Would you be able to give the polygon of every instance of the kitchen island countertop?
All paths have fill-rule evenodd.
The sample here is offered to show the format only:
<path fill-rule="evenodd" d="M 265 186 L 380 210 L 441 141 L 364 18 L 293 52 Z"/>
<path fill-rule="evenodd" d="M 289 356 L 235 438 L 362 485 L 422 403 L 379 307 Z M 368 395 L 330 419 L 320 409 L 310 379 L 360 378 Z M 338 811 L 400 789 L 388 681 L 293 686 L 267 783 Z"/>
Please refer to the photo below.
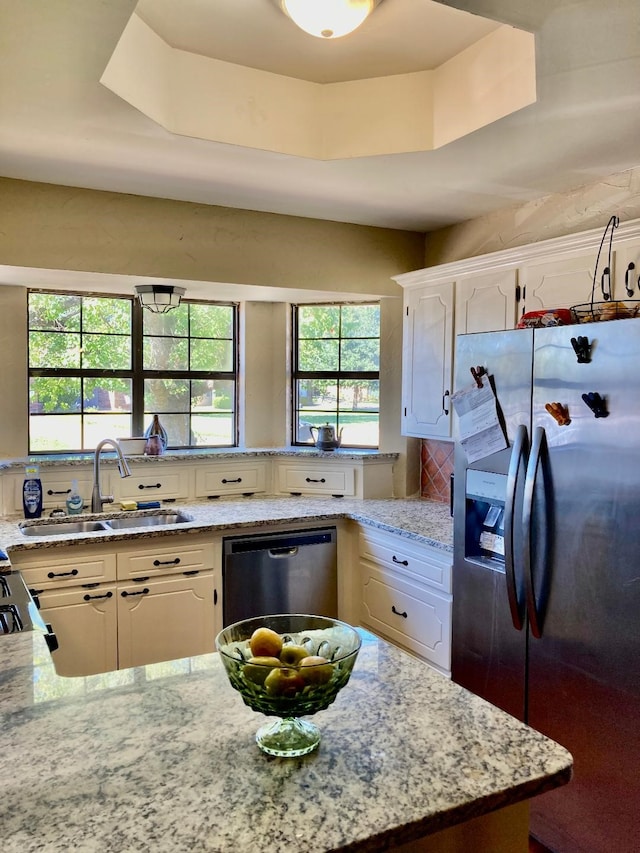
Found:
<path fill-rule="evenodd" d="M 216 654 L 71 680 L 57 676 L 42 636 L 34 632 L 3 637 L 0 643 L 0 714 L 5 772 L 0 776 L 0 820 L 4 853 L 123 853 L 127 851 L 245 853 L 373 853 L 389 850 L 456 826 L 511 806 L 569 781 L 572 757 L 563 748 L 446 679 L 406 653 L 363 631 L 363 645 L 351 679 L 332 706 L 313 717 L 323 733 L 319 751 L 299 759 L 274 759 L 261 753 L 253 738 L 264 717 L 248 709 L 230 685 Z"/>

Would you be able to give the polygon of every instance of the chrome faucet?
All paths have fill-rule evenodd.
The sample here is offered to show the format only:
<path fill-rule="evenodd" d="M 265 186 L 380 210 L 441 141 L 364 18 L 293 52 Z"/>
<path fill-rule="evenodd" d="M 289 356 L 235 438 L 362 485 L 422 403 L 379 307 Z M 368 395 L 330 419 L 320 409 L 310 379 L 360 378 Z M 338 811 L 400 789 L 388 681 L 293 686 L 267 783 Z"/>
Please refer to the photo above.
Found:
<path fill-rule="evenodd" d="M 125 477 L 132 476 L 127 462 L 117 441 L 108 438 L 100 441 L 96 447 L 94 458 L 94 476 L 91 508 L 92 512 L 103 512 L 103 503 L 111 503 L 115 500 L 113 495 L 104 496 L 101 494 L 100 479 L 100 457 L 101 451 L 105 445 L 111 445 L 116 451 L 118 458 L 117 462 L 119 471 L 121 477 Z"/>

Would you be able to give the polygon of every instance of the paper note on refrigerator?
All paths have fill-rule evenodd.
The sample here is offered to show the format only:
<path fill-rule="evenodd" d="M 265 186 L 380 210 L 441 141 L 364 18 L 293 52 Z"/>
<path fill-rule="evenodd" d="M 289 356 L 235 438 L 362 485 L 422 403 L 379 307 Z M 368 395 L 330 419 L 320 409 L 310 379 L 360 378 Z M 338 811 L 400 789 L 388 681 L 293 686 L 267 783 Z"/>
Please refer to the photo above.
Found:
<path fill-rule="evenodd" d="M 467 455 L 468 464 L 508 447 L 508 443 L 498 417 L 496 398 L 490 383 L 486 380 L 481 388 L 475 385 L 457 392 L 451 397 L 458 419 L 460 442 Z"/>

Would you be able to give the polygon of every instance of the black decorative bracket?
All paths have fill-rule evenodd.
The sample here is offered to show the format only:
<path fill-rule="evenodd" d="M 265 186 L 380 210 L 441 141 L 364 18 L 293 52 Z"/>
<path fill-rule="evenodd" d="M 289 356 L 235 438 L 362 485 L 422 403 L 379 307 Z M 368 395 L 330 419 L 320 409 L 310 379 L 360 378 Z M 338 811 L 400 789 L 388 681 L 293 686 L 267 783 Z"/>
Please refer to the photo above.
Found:
<path fill-rule="evenodd" d="M 591 392 L 582 394 L 582 398 L 585 403 L 591 410 L 596 418 L 603 418 L 608 416 L 609 412 L 607 411 L 606 402 L 597 392 Z"/>
<path fill-rule="evenodd" d="M 487 375 L 486 367 L 482 366 L 476 366 L 475 368 L 471 366 L 470 371 L 475 381 L 478 388 L 483 388 L 483 383 L 481 377 Z"/>
<path fill-rule="evenodd" d="M 587 337 L 583 336 L 571 337 L 571 343 L 575 353 L 576 353 L 578 363 L 590 363 L 591 359 L 591 346 Z"/>

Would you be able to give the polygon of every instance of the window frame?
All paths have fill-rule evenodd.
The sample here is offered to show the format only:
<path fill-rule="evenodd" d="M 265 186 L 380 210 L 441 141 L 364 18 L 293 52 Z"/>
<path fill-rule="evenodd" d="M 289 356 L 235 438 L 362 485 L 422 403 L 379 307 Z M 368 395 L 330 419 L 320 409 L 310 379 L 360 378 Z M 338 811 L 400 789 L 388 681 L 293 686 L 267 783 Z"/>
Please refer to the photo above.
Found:
<path fill-rule="evenodd" d="M 240 330 L 239 303 L 233 302 L 192 299 L 182 299 L 180 304 L 214 305 L 232 308 L 232 371 L 164 370 L 143 368 L 144 331 L 144 309 L 135 296 L 90 291 L 56 290 L 34 287 L 27 290 L 27 373 L 28 455 L 33 456 L 62 456 L 72 454 L 93 454 L 93 449 L 31 450 L 31 416 L 39 416 L 30 411 L 29 385 L 32 378 L 43 377 L 63 378 L 68 377 L 84 379 L 99 378 L 122 378 L 131 380 L 131 436 L 143 435 L 146 428 L 144 406 L 144 387 L 146 379 L 183 379 L 193 381 L 208 379 L 217 379 L 233 382 L 232 444 L 198 445 L 170 445 L 168 449 L 181 450 L 197 450 L 235 447 L 239 446 L 239 334 Z M 86 298 L 100 298 L 126 300 L 131 303 L 131 369 L 106 370 L 99 368 L 31 368 L 30 362 L 31 332 L 29 321 L 29 298 L 33 293 Z M 84 405 L 79 412 L 70 413 L 85 418 Z M 176 413 L 157 411 L 162 422 L 162 415 Z M 191 346 L 190 322 L 187 346 Z M 190 407 L 187 416 L 192 417 L 193 413 Z"/>
<path fill-rule="evenodd" d="M 306 379 L 334 380 L 337 384 L 342 380 L 380 381 L 380 368 L 376 371 L 302 371 L 299 367 L 299 325 L 298 321 L 299 309 L 313 307 L 337 307 L 341 308 L 351 306 L 377 306 L 381 309 L 381 302 L 377 300 L 360 301 L 320 302 L 291 304 L 291 372 L 290 395 L 290 410 L 292 414 L 290 426 L 290 434 L 291 446 L 298 447 L 308 447 L 313 446 L 313 442 L 299 440 L 298 435 L 299 413 L 297 387 L 298 381 Z M 341 447 L 347 447 L 356 450 L 375 450 L 380 448 L 379 439 L 376 445 L 355 445 L 341 444 Z M 336 402 L 335 414 L 337 435 L 340 430 L 339 398 Z M 380 403 L 378 398 L 378 429 L 380 425 Z M 341 329 L 337 341 L 350 340 L 350 338 L 342 338 Z M 377 338 L 380 347 L 381 337 L 380 329 Z M 339 345 L 339 354 L 341 349 Z"/>

